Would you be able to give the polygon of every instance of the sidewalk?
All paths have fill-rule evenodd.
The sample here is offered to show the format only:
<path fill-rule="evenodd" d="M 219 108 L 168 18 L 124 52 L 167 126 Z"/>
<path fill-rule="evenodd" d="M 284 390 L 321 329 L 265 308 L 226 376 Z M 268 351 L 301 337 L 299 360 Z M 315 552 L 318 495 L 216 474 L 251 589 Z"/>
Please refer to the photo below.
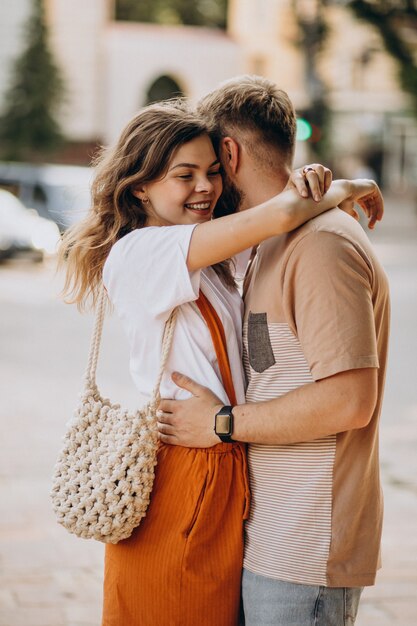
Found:
<path fill-rule="evenodd" d="M 417 332 L 406 330 L 416 327 L 417 315 L 417 213 L 415 208 L 403 200 L 393 197 L 385 199 L 385 214 L 383 222 L 377 226 L 371 237 L 390 279 L 392 306 L 392 324 L 388 373 L 380 435 L 381 466 L 385 504 L 385 514 L 382 547 L 382 568 L 377 577 L 376 586 L 364 590 L 356 626 L 415 626 L 417 622 L 417 484 L 417 379 Z"/>
<path fill-rule="evenodd" d="M 0 407 L 0 484 L 3 492 L 0 501 L 0 626 L 96 626 L 100 625 L 103 545 L 74 538 L 55 523 L 49 502 L 50 476 L 65 424 L 72 412 L 78 394 L 91 328 L 91 317 L 78 315 L 74 307 L 63 306 L 56 298 L 60 285 L 51 268 L 0 266 L 0 379 L 4 390 Z M 417 610 L 417 367 L 417 219 L 390 198 L 383 226 L 379 224 L 372 238 L 390 278 L 393 304 L 393 328 L 391 346 L 391 367 L 381 428 L 381 461 L 386 509 L 382 551 L 383 567 L 378 576 L 376 587 L 365 589 L 356 626 L 417 626 Z M 136 401 L 127 370 L 127 349 L 124 337 L 116 320 L 108 319 L 105 325 L 103 348 L 99 371 L 99 384 L 105 394 L 132 407 Z"/>
<path fill-rule="evenodd" d="M 417 241 L 417 201 L 404 195 L 384 194 L 384 203 L 385 207 L 383 221 L 377 224 L 374 233 L 371 233 L 371 238 L 378 241 L 397 242 L 406 241 L 408 242 Z"/>

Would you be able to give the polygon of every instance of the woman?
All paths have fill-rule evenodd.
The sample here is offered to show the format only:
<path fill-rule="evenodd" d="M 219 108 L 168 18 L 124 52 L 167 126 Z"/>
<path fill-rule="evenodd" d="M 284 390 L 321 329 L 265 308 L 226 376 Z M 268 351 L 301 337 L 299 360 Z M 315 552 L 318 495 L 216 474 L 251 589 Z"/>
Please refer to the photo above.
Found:
<path fill-rule="evenodd" d="M 164 325 L 174 307 L 179 307 L 173 345 L 161 386 L 161 397 L 180 398 L 182 393 L 171 380 L 171 371 L 178 370 L 205 384 L 227 404 L 245 399 L 241 356 L 241 299 L 236 289 L 231 266 L 224 261 L 274 235 L 287 232 L 351 195 L 352 186 L 345 181 L 336 181 L 321 201 L 300 200 L 295 191 L 288 191 L 251 210 L 212 220 L 213 212 L 223 187 L 220 164 L 204 124 L 181 104 L 151 105 L 137 114 L 125 128 L 114 148 L 105 151 L 99 160 L 93 187 L 93 209 L 84 222 L 66 234 L 60 256 L 67 259 L 66 293 L 82 307 L 89 295 L 95 298 L 102 280 L 128 335 L 131 355 L 130 369 L 139 393 L 149 396 L 157 377 Z M 249 511 L 245 453 L 241 444 L 219 444 L 209 449 L 190 449 L 160 445 L 152 500 L 145 518 L 129 539 L 106 547 L 103 626 L 233 626 L 238 620 L 243 543 L 242 521 Z"/>

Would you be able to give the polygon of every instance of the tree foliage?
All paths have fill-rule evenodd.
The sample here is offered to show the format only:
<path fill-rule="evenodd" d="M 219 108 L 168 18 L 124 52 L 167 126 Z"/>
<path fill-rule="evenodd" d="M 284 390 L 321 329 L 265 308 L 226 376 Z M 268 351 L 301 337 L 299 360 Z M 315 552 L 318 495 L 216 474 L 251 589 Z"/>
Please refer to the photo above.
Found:
<path fill-rule="evenodd" d="M 121 20 L 147 22 L 163 24 L 180 24 L 205 26 L 222 28 L 226 28 L 227 8 L 227 0 L 116 0 L 116 19 Z"/>
<path fill-rule="evenodd" d="M 377 2 L 370 0 L 350 0 L 349 5 L 357 17 L 372 24 L 379 32 L 386 49 L 398 62 L 400 83 L 403 89 L 411 95 L 415 114 L 417 117 L 417 77 L 416 50 L 413 50 L 413 45 L 406 36 L 407 31 L 414 31 L 414 42 L 417 35 L 417 2 L 413 0 L 381 0 Z"/>
<path fill-rule="evenodd" d="M 22 53 L 14 62 L 10 87 L 5 96 L 4 112 L 0 120 L 0 143 L 3 158 L 14 160 L 30 159 L 37 160 L 44 154 L 58 147 L 62 141 L 62 135 L 56 117 L 57 112 L 63 96 L 63 82 L 48 45 L 48 36 L 42 0 L 34 0 L 32 13 L 24 28 L 23 39 L 26 45 Z"/>

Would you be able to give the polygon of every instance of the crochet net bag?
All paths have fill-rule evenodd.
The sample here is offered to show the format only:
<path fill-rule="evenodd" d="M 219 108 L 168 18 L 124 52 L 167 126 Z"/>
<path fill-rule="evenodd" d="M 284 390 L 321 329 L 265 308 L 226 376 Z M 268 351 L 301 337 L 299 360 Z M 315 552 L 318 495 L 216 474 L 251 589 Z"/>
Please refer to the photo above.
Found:
<path fill-rule="evenodd" d="M 136 412 L 130 412 L 102 397 L 96 384 L 96 370 L 105 311 L 106 295 L 103 287 L 99 298 L 85 379 L 84 390 L 80 396 L 80 401 L 72 419 L 68 424 L 63 447 L 58 457 L 54 470 L 51 498 L 57 521 L 70 532 L 82 538 L 92 538 L 105 543 L 116 543 L 128 537 L 146 514 L 154 479 L 158 443 L 156 410 L 160 400 L 159 389 L 173 337 L 177 310 L 173 311 L 165 326 L 160 369 L 155 387 L 149 403 Z"/>

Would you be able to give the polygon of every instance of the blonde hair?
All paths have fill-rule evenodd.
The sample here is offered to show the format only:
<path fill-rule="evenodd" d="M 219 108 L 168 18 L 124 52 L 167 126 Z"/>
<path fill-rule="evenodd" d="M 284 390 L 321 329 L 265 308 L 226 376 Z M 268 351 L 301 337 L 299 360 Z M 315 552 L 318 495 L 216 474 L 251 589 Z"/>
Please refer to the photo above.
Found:
<path fill-rule="evenodd" d="M 288 162 L 292 160 L 294 150 L 296 127 L 296 118 L 293 106 L 286 92 L 278 88 L 276 84 L 262 77 L 253 75 L 242 75 L 224 82 L 216 89 L 201 99 L 197 106 L 197 110 L 209 127 L 211 136 L 217 141 L 228 135 L 240 137 L 251 152 L 259 155 L 263 162 L 268 160 L 268 151 L 272 149 L 279 152 Z"/>
<path fill-rule="evenodd" d="M 175 150 L 180 146 L 208 132 L 206 124 L 187 108 L 183 99 L 150 105 L 143 109 L 127 124 L 115 146 L 103 149 L 95 161 L 95 176 L 92 186 L 92 208 L 85 219 L 65 232 L 59 254 L 59 267 L 66 265 L 66 277 L 63 292 L 67 302 L 76 303 L 83 310 L 90 297 L 95 305 L 102 276 L 103 266 L 110 250 L 116 241 L 133 229 L 145 227 L 147 219 L 146 207 L 133 193 L 139 186 L 163 178 Z M 225 282 L 230 285 L 233 280 L 228 267 L 223 263 L 213 267 Z"/>

